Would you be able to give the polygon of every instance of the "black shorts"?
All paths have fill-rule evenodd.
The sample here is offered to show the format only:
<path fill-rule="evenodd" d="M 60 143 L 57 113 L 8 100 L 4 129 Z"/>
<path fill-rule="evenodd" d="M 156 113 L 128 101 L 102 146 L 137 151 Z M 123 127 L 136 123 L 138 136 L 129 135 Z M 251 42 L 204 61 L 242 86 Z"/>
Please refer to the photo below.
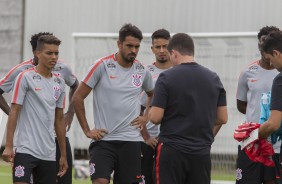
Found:
<path fill-rule="evenodd" d="M 210 183 L 211 177 L 210 178 L 211 168 L 211 159 L 210 154 L 206 155 L 193 155 L 187 154 L 175 149 L 164 143 L 159 143 L 157 147 L 156 159 L 155 168 L 155 176 L 156 184 L 191 184 L 206 184 Z"/>
<path fill-rule="evenodd" d="M 56 183 L 56 162 L 54 161 L 47 161 L 36 158 L 28 154 L 22 153 L 16 153 L 15 156 L 14 160 L 13 173 L 13 183 L 17 182 L 30 183 L 31 179 L 31 173 L 33 176 L 33 182 L 35 183 L 48 184 L 52 183 Z"/>
<path fill-rule="evenodd" d="M 155 150 L 154 150 L 149 146 L 146 143 L 142 142 L 141 145 L 141 168 L 142 174 L 144 178 L 146 184 L 153 184 L 153 171 L 155 154 Z"/>
<path fill-rule="evenodd" d="M 65 175 L 61 177 L 57 176 L 57 184 L 72 184 L 72 166 L 73 164 L 71 147 L 70 146 L 69 140 L 66 136 L 66 151 L 67 155 L 68 169 Z M 55 139 L 56 143 L 56 168 L 57 174 L 59 171 L 59 167 L 60 155 L 60 151 L 58 143 L 57 138 Z"/>
<path fill-rule="evenodd" d="M 114 184 L 132 184 L 142 182 L 141 169 L 141 159 L 140 155 L 141 151 L 141 147 L 140 142 L 122 141 L 98 141 L 90 144 L 89 151 L 90 155 L 90 159 L 89 164 L 90 169 L 91 181 L 99 178 L 104 178 L 110 180 L 111 173 L 114 171 Z"/>
<path fill-rule="evenodd" d="M 260 184 L 264 182 L 265 181 L 274 181 L 275 179 L 275 167 L 271 167 L 265 166 L 263 164 L 256 162 L 251 161 L 247 155 L 244 150 L 241 150 L 241 146 L 238 146 L 238 154 L 236 166 L 236 184 Z"/>

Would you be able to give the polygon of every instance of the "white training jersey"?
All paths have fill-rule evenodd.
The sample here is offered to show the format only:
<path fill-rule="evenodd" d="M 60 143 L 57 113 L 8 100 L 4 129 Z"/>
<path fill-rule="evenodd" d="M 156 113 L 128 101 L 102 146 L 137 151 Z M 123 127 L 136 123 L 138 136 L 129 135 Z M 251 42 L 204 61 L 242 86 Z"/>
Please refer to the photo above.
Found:
<path fill-rule="evenodd" d="M 12 103 L 22 105 L 22 107 L 18 118 L 17 125 L 18 132 L 17 135 L 17 139 L 15 140 L 16 152 L 29 154 L 39 159 L 53 161 L 55 161 L 56 148 L 54 136 L 54 131 L 55 109 L 58 108 L 63 108 L 65 93 L 65 83 L 63 79 L 54 74 L 53 74 L 51 78 L 46 78 L 37 73 L 35 67 L 21 72 L 16 78 L 13 90 Z"/>
<path fill-rule="evenodd" d="M 160 69 L 155 66 L 155 63 L 148 65 L 146 67 L 150 72 L 152 76 L 154 86 L 161 72 L 168 70 L 166 69 Z M 160 125 L 156 125 L 154 124 L 149 121 L 146 126 L 149 134 L 152 137 L 157 137 L 159 135 L 160 129 Z M 147 97 L 147 96 L 145 92 L 142 92 L 141 97 L 140 95 L 141 105 L 145 107 L 146 107 Z"/>
<path fill-rule="evenodd" d="M 115 57 L 115 53 L 109 56 L 96 61 L 91 67 L 82 81 L 84 83 L 93 89 L 93 102 L 94 120 L 95 128 L 100 129 L 102 128 L 108 130 L 108 133 L 101 139 L 104 140 L 138 141 L 143 141 L 139 128 L 138 130 L 133 126 L 131 126 L 131 122 L 140 115 L 140 104 L 139 95 L 143 90 L 148 92 L 153 90 L 153 81 L 150 73 L 139 61 L 135 60 L 131 68 L 125 68 L 119 65 Z"/>
<path fill-rule="evenodd" d="M 259 122 L 260 114 L 260 101 L 262 93 L 265 93 L 271 91 L 272 84 L 273 80 L 278 73 L 279 72 L 275 69 L 271 70 L 267 70 L 263 68 L 259 65 L 259 61 L 255 61 L 246 67 L 241 74 L 239 78 L 237 93 L 237 99 L 241 101 L 247 102 L 246 117 L 246 122 L 254 122 L 258 123 Z"/>
<path fill-rule="evenodd" d="M 20 73 L 25 70 L 35 67 L 33 59 L 30 59 L 30 60 L 23 62 L 17 65 L 10 70 L 4 78 L 0 80 L 0 89 L 1 89 L 6 93 L 10 92 L 13 88 L 13 85 L 15 80 L 19 73 Z M 75 82 L 76 81 L 76 77 L 73 73 L 69 66 L 63 61 L 62 60 L 58 60 L 53 70 L 53 73 L 59 76 L 65 80 L 65 84 L 69 85 L 67 86 L 72 86 Z M 67 134 L 66 136 L 68 136 L 68 131 Z"/>

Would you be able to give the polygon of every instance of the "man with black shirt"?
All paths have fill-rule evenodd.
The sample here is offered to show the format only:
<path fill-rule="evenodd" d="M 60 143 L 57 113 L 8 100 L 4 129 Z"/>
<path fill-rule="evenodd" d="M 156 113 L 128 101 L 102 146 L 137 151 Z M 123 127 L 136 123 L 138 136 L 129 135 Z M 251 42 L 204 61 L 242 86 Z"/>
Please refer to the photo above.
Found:
<path fill-rule="evenodd" d="M 227 122 L 226 93 L 220 80 L 216 73 L 200 65 L 194 61 L 194 44 L 192 39 L 189 35 L 182 33 L 178 33 L 171 38 L 168 45 L 168 50 L 170 53 L 170 59 L 175 68 L 162 72 L 157 80 L 151 109 L 149 113 L 149 119 L 156 124 L 161 124 L 156 156 L 156 184 L 177 184 L 190 183 L 205 184 L 210 183 L 211 160 L 210 155 L 211 144 L 213 143 L 214 139 L 213 129 Z"/>
<path fill-rule="evenodd" d="M 270 110 L 271 110 L 269 119 L 264 123 L 260 126 L 259 133 L 259 137 L 262 138 L 266 138 L 272 133 L 279 129 L 281 125 L 282 117 L 282 72 L 281 74 L 282 68 L 282 32 L 280 31 L 274 31 L 264 38 L 264 42 L 261 46 L 261 51 L 263 55 L 266 59 L 269 59 L 272 64 L 280 73 L 274 78 L 271 91 L 272 97 L 271 95 Z M 280 152 L 280 159 L 281 157 L 281 150 Z"/>

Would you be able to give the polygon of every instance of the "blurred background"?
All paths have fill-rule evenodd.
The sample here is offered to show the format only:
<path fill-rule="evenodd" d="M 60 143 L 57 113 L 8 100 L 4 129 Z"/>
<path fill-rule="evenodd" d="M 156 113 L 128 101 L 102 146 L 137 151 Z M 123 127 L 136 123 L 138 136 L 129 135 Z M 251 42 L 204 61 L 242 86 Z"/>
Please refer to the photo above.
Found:
<path fill-rule="evenodd" d="M 89 67 L 96 59 L 110 54 L 116 51 L 117 32 L 124 23 L 131 23 L 137 26 L 145 35 L 137 59 L 146 64 L 152 63 L 155 59 L 150 49 L 151 43 L 150 36 L 156 29 L 164 28 L 172 33 L 184 32 L 190 34 L 194 39 L 196 50 L 196 61 L 216 71 L 222 80 L 227 92 L 229 117 L 227 125 L 223 126 L 212 147 L 213 169 L 213 179 L 235 181 L 235 165 L 237 150 L 237 144 L 233 139 L 233 131 L 238 124 L 244 122 L 244 117 L 236 110 L 236 95 L 237 81 L 241 71 L 248 63 L 260 58 L 257 46 L 257 40 L 256 35 L 260 28 L 267 25 L 282 28 L 281 13 L 282 1 L 278 0 L 238 0 L 234 1 L 228 0 L 47 0 L 0 0 L 0 78 L 4 77 L 7 72 L 15 65 L 32 57 L 31 47 L 29 43 L 31 35 L 40 32 L 51 32 L 63 41 L 60 47 L 60 58 L 68 63 L 80 80 Z M 76 118 L 69 133 L 75 160 L 88 159 L 87 151 L 90 140 L 84 137 Z M 0 134 L 5 131 L 7 116 L 0 111 Z M 86 103 L 89 123 L 93 121 L 91 96 Z M 4 94 L 8 102 L 11 95 Z M 0 145 L 5 145 L 4 139 Z"/>

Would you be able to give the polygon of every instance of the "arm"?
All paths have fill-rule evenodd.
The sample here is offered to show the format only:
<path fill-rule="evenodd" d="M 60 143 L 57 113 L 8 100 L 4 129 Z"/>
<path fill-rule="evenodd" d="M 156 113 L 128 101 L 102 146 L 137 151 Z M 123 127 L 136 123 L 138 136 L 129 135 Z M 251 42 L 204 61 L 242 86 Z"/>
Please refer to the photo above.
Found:
<path fill-rule="evenodd" d="M 164 109 L 162 108 L 153 106 L 153 108 L 152 106 L 149 112 L 149 120 L 154 124 L 160 124 L 162 119 L 164 115 Z"/>
<path fill-rule="evenodd" d="M 0 108 L 8 115 L 9 115 L 10 109 L 9 105 L 8 104 L 2 94 L 5 92 L 0 88 Z"/>
<path fill-rule="evenodd" d="M 228 106 L 219 106 L 217 109 L 216 119 L 215 124 L 213 128 L 213 132 L 214 136 L 216 136 L 222 125 L 227 123 L 228 118 L 227 107 Z"/>
<path fill-rule="evenodd" d="M 148 91 L 150 92 L 146 92 L 147 96 L 146 108 L 144 109 L 146 109 L 144 114 L 141 116 L 139 116 L 132 121 L 131 124 L 131 125 L 137 127 L 135 128 L 140 128 L 142 130 L 146 125 L 148 121 L 148 112 L 150 108 L 150 104 L 152 100 L 153 92 L 154 91 Z"/>
<path fill-rule="evenodd" d="M 69 105 L 68 110 L 64 115 L 64 121 L 67 128 L 67 130 L 68 132 L 71 126 L 72 121 L 74 116 L 74 108 L 72 103 L 71 100 L 75 91 L 77 88 L 79 84 L 78 80 L 76 79 L 75 83 L 70 87 L 69 96 Z"/>
<path fill-rule="evenodd" d="M 278 110 L 271 110 L 270 116 L 268 120 L 260 126 L 259 131 L 259 137 L 262 138 L 267 138 L 270 134 L 279 129 L 279 128 L 281 124 L 282 116 L 282 112 Z"/>
<path fill-rule="evenodd" d="M 60 150 L 61 155 L 60 162 L 59 161 L 60 168 L 58 174 L 58 176 L 62 177 L 66 172 L 68 168 L 66 152 L 66 143 L 65 138 L 66 132 L 64 124 L 64 118 L 63 109 L 61 108 L 56 108 L 55 113 L 55 124 L 54 122 L 55 130 Z"/>
<path fill-rule="evenodd" d="M 5 149 L 2 155 L 4 161 L 9 162 L 13 162 L 13 156 L 14 158 L 13 149 L 13 141 L 15 129 L 16 129 L 18 116 L 21 110 L 21 105 L 16 104 L 12 104 L 11 106 L 11 110 L 8 118 L 7 127 L 6 144 Z"/>
<path fill-rule="evenodd" d="M 237 107 L 238 111 L 242 113 L 242 114 L 246 114 L 247 102 L 243 101 L 237 99 Z"/>
<path fill-rule="evenodd" d="M 99 140 L 103 138 L 103 137 L 107 132 L 107 130 L 103 129 L 95 129 L 90 130 L 85 114 L 84 99 L 88 96 L 92 89 L 83 82 L 82 81 L 79 85 L 72 98 L 72 101 L 75 111 L 77 117 L 81 127 L 83 131 L 88 138 L 92 138 L 96 140 Z"/>
<path fill-rule="evenodd" d="M 141 128 L 141 134 L 143 138 L 145 143 L 153 149 L 155 149 L 156 146 L 158 142 L 157 138 L 153 137 L 152 138 L 149 134 L 146 126 L 143 126 L 142 130 Z"/>

